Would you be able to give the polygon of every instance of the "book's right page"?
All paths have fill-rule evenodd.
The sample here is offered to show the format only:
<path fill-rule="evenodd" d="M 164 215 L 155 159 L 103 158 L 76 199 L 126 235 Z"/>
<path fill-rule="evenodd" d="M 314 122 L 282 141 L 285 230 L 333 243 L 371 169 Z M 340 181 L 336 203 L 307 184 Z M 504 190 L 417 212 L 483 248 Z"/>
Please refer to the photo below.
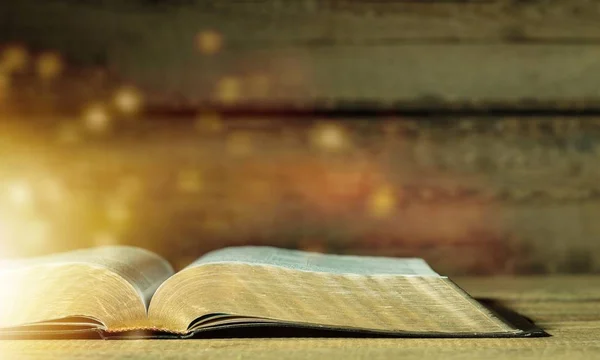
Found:
<path fill-rule="evenodd" d="M 378 275 L 427 276 L 441 277 L 421 258 L 397 258 L 324 254 L 294 250 L 289 250 L 266 246 L 246 246 L 242 247 L 232 247 L 208 253 L 189 266 L 196 267 L 204 264 L 227 263 L 239 263 L 274 266 L 303 271 L 321 272 L 336 274 Z"/>
<path fill-rule="evenodd" d="M 281 325 L 404 335 L 445 336 L 518 336 L 522 331 L 506 322 L 473 299 L 447 278 L 437 274 L 422 259 L 408 259 L 326 255 L 266 247 L 240 247 L 220 250 L 206 255 L 164 283 L 155 295 L 150 306 L 149 315 L 152 320 L 178 333 L 190 333 L 229 326 Z"/>

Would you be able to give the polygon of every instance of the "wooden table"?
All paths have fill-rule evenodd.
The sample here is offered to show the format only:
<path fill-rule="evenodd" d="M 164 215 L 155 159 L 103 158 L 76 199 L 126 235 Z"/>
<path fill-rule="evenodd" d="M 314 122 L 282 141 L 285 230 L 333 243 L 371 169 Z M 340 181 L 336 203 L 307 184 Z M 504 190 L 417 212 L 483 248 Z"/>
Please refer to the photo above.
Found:
<path fill-rule="evenodd" d="M 272 339 L 235 339 L 172 341 L 8 341 L 0 342 L 0 359 L 65 359 L 70 358 L 99 359 L 136 358 L 140 357 L 165 359 L 195 357 L 218 359 L 232 358 L 237 359 L 257 358 L 262 359 L 314 358 L 335 359 L 365 358 L 372 359 L 411 359 L 438 358 L 442 359 L 493 358 L 529 359 L 536 358 L 600 359 L 600 276 L 557 276 L 551 277 L 487 278 L 460 278 L 454 279 L 476 297 L 496 300 L 516 311 L 531 318 L 553 336 L 545 338 L 517 339 L 316 339 L 294 338 Z"/>

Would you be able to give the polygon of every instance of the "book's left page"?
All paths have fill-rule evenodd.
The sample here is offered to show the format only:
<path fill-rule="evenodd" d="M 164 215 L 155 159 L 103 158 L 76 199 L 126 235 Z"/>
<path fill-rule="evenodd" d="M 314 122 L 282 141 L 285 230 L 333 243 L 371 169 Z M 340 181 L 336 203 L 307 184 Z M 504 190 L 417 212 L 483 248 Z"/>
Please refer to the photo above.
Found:
<path fill-rule="evenodd" d="M 6 261 L 0 262 L 0 337 L 26 336 L 34 334 L 74 334 L 91 330 L 126 331 L 151 327 L 147 320 L 147 307 L 154 292 L 162 282 L 173 274 L 173 269 L 166 260 L 151 252 L 138 248 L 119 246 L 81 250 L 60 254 L 28 259 Z"/>

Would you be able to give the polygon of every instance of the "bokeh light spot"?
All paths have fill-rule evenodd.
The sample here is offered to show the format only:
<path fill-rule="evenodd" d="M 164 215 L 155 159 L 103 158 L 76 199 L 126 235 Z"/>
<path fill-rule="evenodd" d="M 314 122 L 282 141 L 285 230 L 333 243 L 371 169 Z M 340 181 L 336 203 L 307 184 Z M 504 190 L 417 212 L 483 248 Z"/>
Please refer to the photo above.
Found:
<path fill-rule="evenodd" d="M 3 51 L 1 60 L 0 64 L 0 68 L 5 72 L 10 73 L 16 72 L 20 72 L 24 71 L 27 67 L 29 62 L 29 55 L 25 47 L 18 45 L 14 45 L 7 48 Z"/>
<path fill-rule="evenodd" d="M 225 77 L 220 79 L 216 87 L 216 95 L 217 99 L 225 104 L 230 104 L 234 103 L 240 99 L 241 93 L 241 86 L 240 82 L 237 78 L 233 77 Z"/>
<path fill-rule="evenodd" d="M 132 87 L 124 87 L 119 90 L 115 95 L 114 100 L 115 104 L 119 111 L 128 115 L 132 115 L 137 113 L 140 111 L 142 104 L 142 97 L 138 90 Z"/>
<path fill-rule="evenodd" d="M 368 202 L 368 211 L 370 215 L 374 217 L 381 218 L 386 217 L 390 215 L 395 211 L 397 203 L 396 194 L 391 186 L 385 185 L 375 190 L 371 195 Z"/>
<path fill-rule="evenodd" d="M 51 52 L 45 53 L 39 56 L 36 65 L 36 69 L 39 76 L 41 78 L 44 80 L 51 80 L 59 76 L 63 69 L 63 63 L 62 59 L 58 53 Z"/>
<path fill-rule="evenodd" d="M 344 128 L 338 124 L 328 123 L 319 124 L 313 129 L 311 141 L 315 147 L 323 150 L 334 151 L 340 150 L 347 147 L 349 143 L 348 137 Z"/>
<path fill-rule="evenodd" d="M 199 51 L 203 54 L 208 55 L 212 55 L 218 53 L 221 49 L 223 45 L 223 38 L 221 34 L 215 31 L 211 30 L 205 30 L 198 33 L 196 39 L 197 47 Z"/>
<path fill-rule="evenodd" d="M 19 207 L 23 207 L 31 205 L 33 201 L 34 195 L 32 187 L 26 182 L 22 181 L 12 183 L 7 186 L 8 194 L 8 198 L 12 204 Z"/>
<path fill-rule="evenodd" d="M 104 133 L 109 129 L 110 125 L 110 118 L 105 108 L 99 105 L 94 105 L 87 109 L 84 114 L 84 122 L 88 130 L 95 133 Z"/>

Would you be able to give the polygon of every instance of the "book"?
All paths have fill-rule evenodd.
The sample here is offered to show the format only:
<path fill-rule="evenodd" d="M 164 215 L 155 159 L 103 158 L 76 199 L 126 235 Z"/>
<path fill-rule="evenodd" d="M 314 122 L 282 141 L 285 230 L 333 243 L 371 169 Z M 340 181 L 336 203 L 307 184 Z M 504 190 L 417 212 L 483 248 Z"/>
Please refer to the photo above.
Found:
<path fill-rule="evenodd" d="M 448 278 L 437 274 L 423 259 L 328 255 L 267 247 L 233 247 L 210 252 L 175 274 L 169 262 L 152 252 L 139 248 L 119 246 L 89 249 L 23 260 L 3 261 L 0 266 L 0 338 L 70 337 L 91 334 L 104 338 L 187 337 L 210 336 L 226 329 L 248 329 L 255 333 L 261 329 L 305 329 L 359 335 L 459 337 L 513 337 L 539 335 L 539 331 L 517 325 L 474 299 Z"/>

